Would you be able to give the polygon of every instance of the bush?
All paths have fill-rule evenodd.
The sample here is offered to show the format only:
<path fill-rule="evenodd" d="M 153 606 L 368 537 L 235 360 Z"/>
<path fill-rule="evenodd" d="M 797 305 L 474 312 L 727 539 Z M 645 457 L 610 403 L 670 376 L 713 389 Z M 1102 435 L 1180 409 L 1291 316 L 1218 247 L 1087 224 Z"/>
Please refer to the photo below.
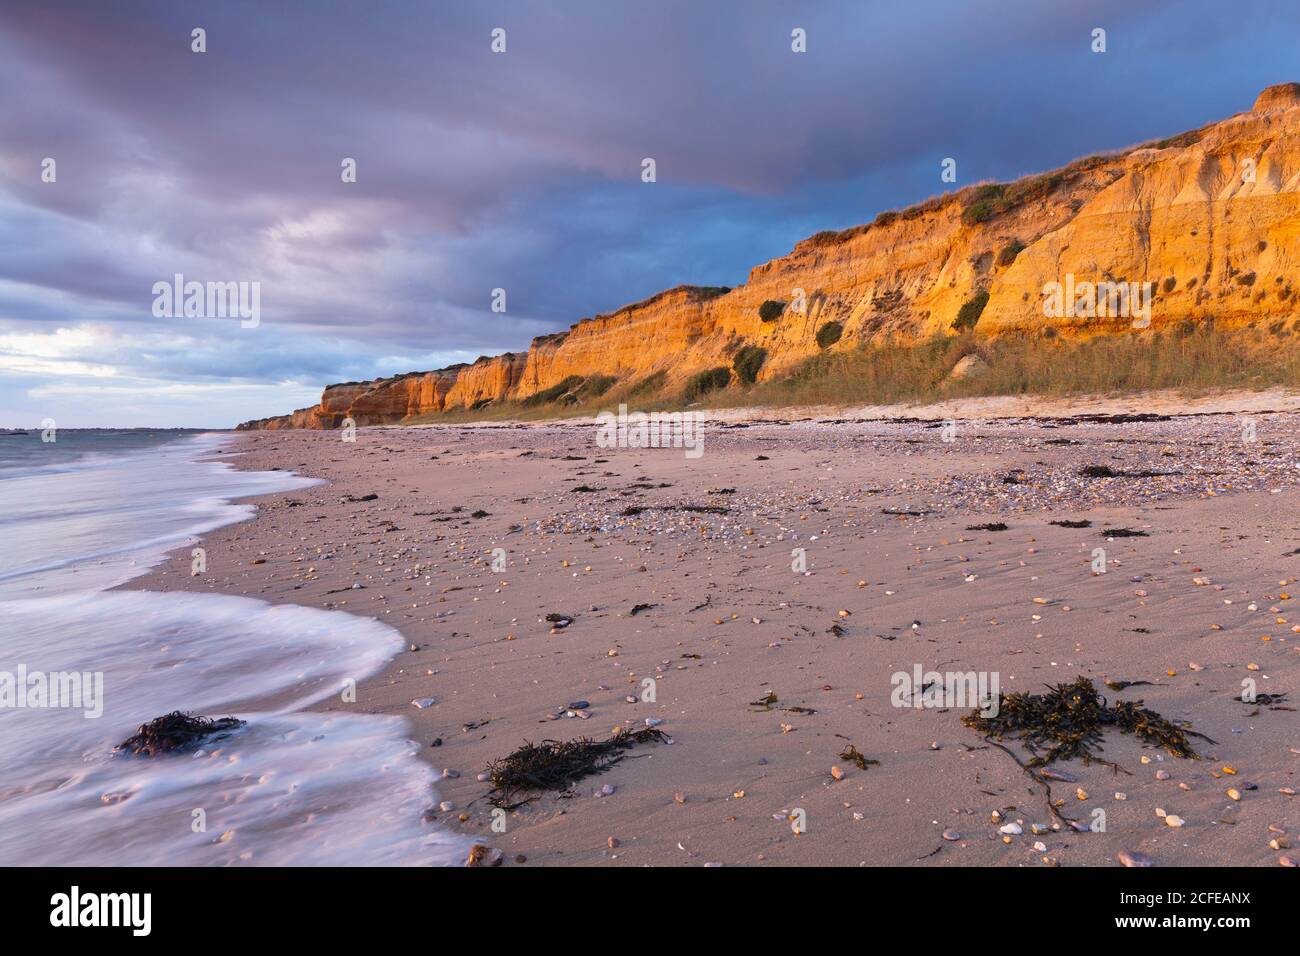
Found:
<path fill-rule="evenodd" d="M 1026 246 L 1017 239 L 1014 239 L 1002 248 L 997 258 L 997 264 L 1002 267 L 1010 266 L 1015 260 L 1021 251 L 1025 250 Z"/>
<path fill-rule="evenodd" d="M 557 401 L 563 396 L 582 385 L 584 381 L 584 376 L 570 375 L 555 385 L 536 393 L 522 400 L 522 404 L 527 407 L 532 407 Z"/>
<path fill-rule="evenodd" d="M 1003 197 L 1006 186 L 999 184 L 987 184 L 976 189 L 971 196 L 971 202 L 963 209 L 962 220 L 968 224 L 974 224 L 984 222 L 1004 210 Z"/>
<path fill-rule="evenodd" d="M 740 381 L 746 384 L 754 384 L 768 354 L 766 349 L 756 346 L 748 345 L 741 348 L 734 357 L 732 367 L 735 371 Z"/>
<path fill-rule="evenodd" d="M 659 391 L 665 383 L 667 376 L 666 370 L 659 370 L 639 381 L 628 390 L 627 397 L 631 398 L 647 396 Z"/>
<path fill-rule="evenodd" d="M 783 314 L 785 307 L 785 303 L 777 300 L 766 300 L 759 306 L 759 316 L 762 322 L 774 322 Z"/>
<path fill-rule="evenodd" d="M 587 378 L 576 392 L 576 398 L 580 401 L 586 401 L 600 397 L 614 385 L 617 380 L 616 376 L 597 374 Z"/>
<path fill-rule="evenodd" d="M 823 324 L 816 332 L 816 341 L 820 348 L 826 348 L 838 342 L 842 336 L 843 330 L 842 323 L 832 321 Z"/>
<path fill-rule="evenodd" d="M 688 379 L 684 391 L 684 400 L 691 401 L 697 399 L 709 392 L 726 387 L 730 384 L 731 371 L 725 367 L 715 367 L 697 373 Z"/>
<path fill-rule="evenodd" d="M 981 291 L 965 303 L 960 309 L 951 326 L 955 330 L 962 332 L 973 329 L 977 323 L 989 299 L 989 292 Z"/>

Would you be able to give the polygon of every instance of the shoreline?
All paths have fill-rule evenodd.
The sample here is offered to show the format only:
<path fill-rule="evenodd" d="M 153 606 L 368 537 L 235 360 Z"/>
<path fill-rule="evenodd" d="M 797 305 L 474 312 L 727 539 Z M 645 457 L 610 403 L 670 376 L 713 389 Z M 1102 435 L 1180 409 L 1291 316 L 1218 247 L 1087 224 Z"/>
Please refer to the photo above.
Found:
<path fill-rule="evenodd" d="M 352 447 L 329 432 L 243 432 L 224 457 L 240 468 L 281 467 L 331 482 L 300 492 L 254 498 L 256 518 L 208 534 L 209 575 L 193 579 L 177 554 L 128 586 L 214 590 L 375 616 L 401 631 L 409 648 L 358 688 L 362 711 L 405 716 L 428 764 L 460 774 L 437 782 L 441 823 L 530 863 L 675 864 L 1114 865 L 1118 850 L 1144 851 L 1160 864 L 1277 865 L 1267 827 L 1296 830 L 1294 803 L 1278 790 L 1296 786 L 1298 746 L 1285 714 L 1264 708 L 1240 734 L 1244 705 L 1227 698 L 1254 662 L 1273 689 L 1291 689 L 1300 666 L 1280 592 L 1298 571 L 1287 507 L 1300 485 L 1284 467 L 1253 476 L 1229 420 L 1209 418 L 1112 425 L 978 421 L 950 447 L 932 429 L 896 422 L 717 423 L 714 430 L 705 458 L 692 463 L 673 450 L 596 449 L 590 430 L 548 423 L 361 428 Z M 1059 783 L 1053 797 L 1112 817 L 1108 833 L 1029 835 L 1052 814 L 1013 762 L 959 723 L 961 711 L 891 708 L 890 675 L 916 666 L 1000 672 L 1003 691 L 1041 691 L 1045 682 L 1108 674 L 1145 681 L 1147 706 L 1209 734 L 1220 766 L 1232 759 L 1259 789 L 1231 802 L 1209 762 L 1160 758 L 1125 735 L 1107 734 L 1105 755 L 1133 773 L 1117 785 L 1097 767 L 1068 766 L 1090 794 L 1085 802 Z M 506 815 L 506 833 L 495 833 L 479 771 L 528 739 L 594 737 L 643 725 L 648 716 L 675 742 L 636 748 L 612 771 L 579 782 L 570 800 L 549 795 Z M 1070 476 L 1082 460 L 1177 472 L 1173 477 L 1084 483 Z M 1260 447 L 1296 470 L 1286 443 L 1295 415 L 1259 416 Z M 992 809 L 1024 822 L 1024 836 L 1003 844 L 989 818 Z M 838 757 L 845 737 L 879 765 L 861 771 Z M 1114 553 L 1109 574 L 1088 573 L 1090 552 L 1102 544 Z M 982 514 L 1000 514 L 1011 527 L 1002 533 L 966 530 Z M 1104 524 L 1148 529 L 1148 537 L 1111 540 L 1097 534 Z M 812 715 L 750 707 L 769 692 Z M 1208 491 L 1188 495 L 1186 476 L 1211 471 Z M 1048 518 L 1092 519 L 1088 532 L 1051 526 Z M 792 573 L 790 550 L 805 547 L 810 575 Z M 571 613 L 574 624 L 553 634 L 544 613 Z M 726 508 L 726 516 L 665 507 L 686 502 Z M 656 703 L 633 702 L 648 676 L 659 688 Z M 591 719 L 550 717 L 581 699 Z M 491 547 L 507 549 L 507 572 L 491 573 Z M 1189 821 L 1178 831 L 1164 826 L 1155 806 Z M 996 476 L 1019 467 L 1028 480 L 999 487 Z M 786 816 L 803 809 L 808 830 L 794 835 Z M 1266 546 L 1261 513 L 1280 530 Z M 932 511 L 916 517 L 883 514 L 884 509 Z M 1246 827 L 1214 823 L 1233 812 Z M 591 797 L 606 782 L 613 796 Z"/>

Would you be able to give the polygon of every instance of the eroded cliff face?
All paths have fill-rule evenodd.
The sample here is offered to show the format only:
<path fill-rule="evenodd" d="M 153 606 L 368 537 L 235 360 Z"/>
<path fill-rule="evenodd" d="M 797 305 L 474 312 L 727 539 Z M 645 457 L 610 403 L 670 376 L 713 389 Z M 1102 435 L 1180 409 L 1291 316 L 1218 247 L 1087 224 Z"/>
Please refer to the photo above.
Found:
<path fill-rule="evenodd" d="M 752 269 L 745 284 L 730 290 L 682 286 L 533 341 L 528 352 L 481 358 L 471 365 L 326 387 L 319 406 L 245 424 L 240 428 L 334 428 L 349 417 L 359 425 L 399 422 L 407 416 L 527 398 L 572 377 L 611 376 L 624 386 L 661 372 L 669 389 L 702 369 L 729 365 L 737 348 L 750 343 L 769 350 L 759 378 L 777 377 L 820 350 L 815 333 L 827 322 L 841 323 L 844 334 L 831 348 L 844 350 L 868 341 L 906 341 L 953 333 L 962 305 L 984 301 L 973 330 L 979 335 L 1038 334 L 1049 328 L 1059 335 L 1134 334 L 1131 316 L 1045 315 L 1044 288 L 1053 283 L 1123 283 L 1151 292 L 1150 329 L 1190 321 L 1227 327 L 1292 321 L 1300 260 L 1300 83 L 1265 89 L 1250 111 L 1169 140 L 1117 154 L 1084 159 L 1054 172 L 1008 184 L 967 187 L 845 232 L 820 234 L 798 244 L 790 254 Z M 769 300 L 785 307 L 772 322 L 760 318 L 760 307 Z"/>

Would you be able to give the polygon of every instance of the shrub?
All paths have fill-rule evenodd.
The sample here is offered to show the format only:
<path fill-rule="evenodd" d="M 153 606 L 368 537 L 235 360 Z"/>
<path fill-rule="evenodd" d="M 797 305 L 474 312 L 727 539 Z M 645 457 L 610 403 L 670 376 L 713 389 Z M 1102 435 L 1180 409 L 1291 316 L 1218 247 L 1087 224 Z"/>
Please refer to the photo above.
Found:
<path fill-rule="evenodd" d="M 973 329 L 977 323 L 989 299 L 989 293 L 982 290 L 961 306 L 958 313 L 951 326 L 955 330 L 961 332 Z"/>
<path fill-rule="evenodd" d="M 581 401 L 587 401 L 601 396 L 613 386 L 617 380 L 616 376 L 597 374 L 587 378 L 578 389 L 576 395 L 577 399 Z"/>
<path fill-rule="evenodd" d="M 832 321 L 824 323 L 817 331 L 815 337 L 818 345 L 822 348 L 826 348 L 838 342 L 842 336 L 843 332 L 843 325 L 838 322 Z"/>
<path fill-rule="evenodd" d="M 570 375 L 555 385 L 524 398 L 522 404 L 527 407 L 532 407 L 557 401 L 563 396 L 583 384 L 584 376 Z"/>
<path fill-rule="evenodd" d="M 762 322 L 774 322 L 783 314 L 785 307 L 785 303 L 777 300 L 766 300 L 759 306 L 759 316 Z"/>
<path fill-rule="evenodd" d="M 643 397 L 660 390 L 665 382 L 667 375 L 666 370 L 660 370 L 651 374 L 631 387 L 628 392 L 628 397 Z"/>
<path fill-rule="evenodd" d="M 1007 245 L 1002 248 L 997 258 L 997 264 L 1002 267 L 1010 266 L 1015 260 L 1021 251 L 1025 250 L 1026 246 L 1017 239 L 1013 239 Z"/>
<path fill-rule="evenodd" d="M 975 189 L 971 196 L 971 202 L 963 209 L 962 220 L 968 224 L 974 224 L 984 222 L 1003 210 L 1002 201 L 1006 186 L 1000 184 L 988 184 Z"/>
<path fill-rule="evenodd" d="M 741 348 L 735 355 L 732 366 L 741 382 L 748 384 L 754 383 L 768 355 L 767 350 L 757 346 L 748 345 Z"/>
<path fill-rule="evenodd" d="M 731 371 L 725 367 L 716 367 L 698 372 L 687 381 L 684 391 L 684 400 L 691 401 L 697 399 L 707 393 L 717 389 L 724 388 L 730 383 Z"/>

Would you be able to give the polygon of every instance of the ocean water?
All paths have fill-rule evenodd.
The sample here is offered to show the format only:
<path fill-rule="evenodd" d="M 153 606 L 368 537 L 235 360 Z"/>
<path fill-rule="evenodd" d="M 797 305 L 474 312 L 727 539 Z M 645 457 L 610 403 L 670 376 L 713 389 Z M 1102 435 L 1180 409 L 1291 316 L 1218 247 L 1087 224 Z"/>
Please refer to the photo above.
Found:
<path fill-rule="evenodd" d="M 433 771 L 418 759 L 405 718 L 303 709 L 378 671 L 405 643 L 397 631 L 371 618 L 217 594 L 109 590 L 159 563 L 166 551 L 195 541 L 205 531 L 253 516 L 253 507 L 231 499 L 310 486 L 314 481 L 282 472 L 245 472 L 213 458 L 230 436 L 167 432 L 60 433 L 45 460 L 29 436 L 0 437 L 0 835 L 0 865 L 444 865 L 464 860 L 466 841 L 422 820 L 423 812 L 436 800 Z M 112 752 L 146 720 L 177 709 L 215 716 L 238 715 L 247 726 L 195 753 L 147 759 Z M 67 674 L 59 684 L 40 675 Z"/>

